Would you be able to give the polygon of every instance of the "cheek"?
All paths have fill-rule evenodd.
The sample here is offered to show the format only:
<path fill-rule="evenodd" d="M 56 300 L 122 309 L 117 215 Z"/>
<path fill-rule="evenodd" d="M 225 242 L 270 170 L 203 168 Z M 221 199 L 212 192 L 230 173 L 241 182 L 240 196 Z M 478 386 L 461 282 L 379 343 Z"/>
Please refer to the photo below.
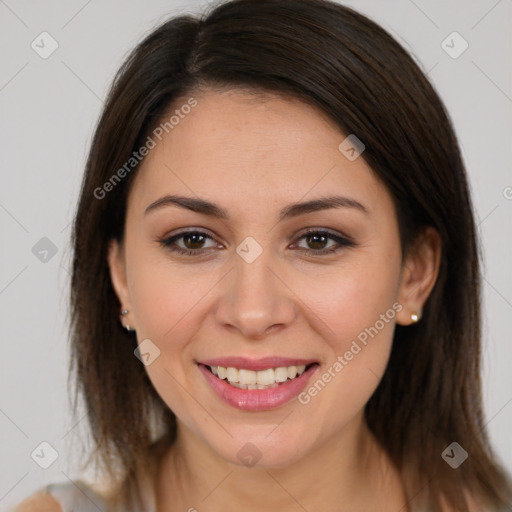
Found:
<path fill-rule="evenodd" d="M 349 349 L 352 341 L 359 340 L 364 344 L 366 339 L 379 338 L 382 344 L 390 345 L 398 306 L 393 307 L 398 297 L 400 269 L 399 259 L 396 254 L 389 260 L 386 268 L 382 268 L 377 258 L 368 257 L 360 259 L 357 264 L 341 265 L 318 274 L 306 280 L 296 280 L 294 290 L 301 299 L 310 309 L 316 318 L 322 320 L 316 324 L 322 329 L 322 335 L 336 355 L 342 354 Z"/>
<path fill-rule="evenodd" d="M 129 268 L 129 281 L 130 293 L 138 336 L 154 339 L 159 343 L 170 339 L 175 340 L 179 344 L 180 340 L 186 341 L 186 332 L 189 328 L 192 332 L 193 325 L 196 321 L 200 303 L 215 283 L 212 273 L 198 271 L 191 265 L 175 265 L 154 249 L 148 250 L 141 247 L 132 251 L 132 257 Z"/>
<path fill-rule="evenodd" d="M 129 275 L 129 284 L 138 342 L 149 339 L 158 347 L 159 356 L 145 369 L 156 391 L 171 410 L 191 429 L 195 430 L 194 414 L 190 406 L 190 396 L 186 393 L 187 371 L 191 366 L 188 348 L 201 322 L 201 301 L 216 282 L 210 273 L 196 273 L 191 269 L 177 268 L 161 257 L 157 257 L 134 250 L 132 254 L 132 271 Z"/>
<path fill-rule="evenodd" d="M 338 428 L 364 407 L 378 385 L 387 365 L 391 348 L 397 313 L 402 309 L 401 305 L 397 302 L 400 271 L 399 254 L 390 255 L 386 268 L 382 268 L 378 258 L 368 258 L 360 264 L 348 266 L 315 278 L 315 286 L 301 286 L 298 293 L 319 320 L 316 326 L 322 326 L 322 338 L 329 344 L 330 352 L 312 383 L 299 398 L 299 402 L 307 407 L 326 431 Z"/>

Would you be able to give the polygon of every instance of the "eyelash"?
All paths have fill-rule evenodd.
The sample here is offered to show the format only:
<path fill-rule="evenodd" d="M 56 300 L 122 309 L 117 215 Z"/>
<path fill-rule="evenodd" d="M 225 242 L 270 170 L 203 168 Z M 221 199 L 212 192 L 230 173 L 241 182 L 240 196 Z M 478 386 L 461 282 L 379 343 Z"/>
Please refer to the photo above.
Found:
<path fill-rule="evenodd" d="M 300 248 L 296 250 L 309 255 L 320 256 L 334 253 L 343 247 L 354 247 L 356 244 L 347 238 L 339 236 L 328 231 L 311 229 L 302 234 L 298 240 L 300 240 L 308 236 L 315 235 L 319 235 L 335 241 L 339 245 L 334 248 L 317 250 Z M 201 255 L 209 249 L 184 249 L 173 244 L 178 240 L 187 236 L 196 235 L 200 235 L 213 240 L 213 238 L 204 232 L 191 230 L 177 234 L 171 237 L 158 240 L 161 245 L 173 252 L 184 255 L 191 256 L 197 256 Z"/>

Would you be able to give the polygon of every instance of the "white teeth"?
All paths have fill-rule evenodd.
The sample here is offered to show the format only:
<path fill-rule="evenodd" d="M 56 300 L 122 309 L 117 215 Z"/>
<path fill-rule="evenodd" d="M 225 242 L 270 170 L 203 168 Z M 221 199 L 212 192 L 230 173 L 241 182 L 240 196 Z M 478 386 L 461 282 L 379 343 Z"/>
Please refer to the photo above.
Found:
<path fill-rule="evenodd" d="M 297 372 L 297 367 L 295 366 L 289 366 L 287 370 L 287 372 L 288 378 L 292 379 L 296 376 Z"/>
<path fill-rule="evenodd" d="M 275 378 L 276 382 L 284 382 L 287 380 L 288 376 L 288 371 L 287 367 L 280 367 L 275 369 Z"/>
<path fill-rule="evenodd" d="M 274 369 L 268 369 L 266 370 L 257 371 L 256 373 L 257 383 L 261 385 L 267 385 L 275 383 L 275 373 Z"/>
<path fill-rule="evenodd" d="M 233 368 L 234 371 L 237 371 L 238 375 L 238 380 L 240 384 L 251 385 L 255 385 L 257 379 L 256 372 L 254 371 L 243 369 L 237 370 Z M 228 380 L 232 381 L 231 380 L 228 374 Z"/>
<path fill-rule="evenodd" d="M 275 387 L 280 383 L 282 383 L 289 379 L 293 379 L 305 372 L 306 365 L 295 366 L 272 368 L 264 370 L 255 371 L 230 367 L 214 366 L 210 366 L 211 371 L 221 379 L 223 380 L 227 379 L 230 384 L 238 388 L 245 389 L 265 389 Z"/>
<path fill-rule="evenodd" d="M 226 370 L 226 378 L 231 382 L 240 382 L 239 379 L 239 372 L 237 369 L 230 367 L 229 366 Z"/>

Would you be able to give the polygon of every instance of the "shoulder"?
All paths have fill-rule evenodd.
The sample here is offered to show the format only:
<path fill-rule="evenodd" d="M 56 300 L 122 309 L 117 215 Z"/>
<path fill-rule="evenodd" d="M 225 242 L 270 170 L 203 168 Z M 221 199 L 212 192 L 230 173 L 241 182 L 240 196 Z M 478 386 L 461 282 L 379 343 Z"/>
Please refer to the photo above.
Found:
<path fill-rule="evenodd" d="M 70 482 L 58 482 L 52 483 L 38 490 L 18 505 L 8 512 L 66 512 L 72 510 L 79 510 L 83 512 L 93 512 L 106 509 L 106 503 L 101 495 L 89 485 L 80 480 L 68 481 Z"/>
<path fill-rule="evenodd" d="M 62 512 L 62 509 L 60 505 L 52 495 L 41 491 L 40 491 L 27 498 L 12 509 L 12 512 Z"/>

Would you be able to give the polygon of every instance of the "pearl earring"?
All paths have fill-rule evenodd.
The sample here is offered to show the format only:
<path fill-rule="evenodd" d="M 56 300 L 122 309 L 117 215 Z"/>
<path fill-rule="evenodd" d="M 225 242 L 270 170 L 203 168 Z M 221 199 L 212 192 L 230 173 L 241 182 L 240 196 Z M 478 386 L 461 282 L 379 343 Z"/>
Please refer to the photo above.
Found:
<path fill-rule="evenodd" d="M 422 318 L 422 314 L 421 311 L 419 312 L 413 312 L 411 315 L 411 319 L 413 323 L 417 323 Z"/>
<path fill-rule="evenodd" d="M 129 332 L 132 332 L 136 329 L 134 329 L 129 325 L 124 325 L 121 319 L 121 322 L 124 328 Z M 120 314 L 121 318 L 125 316 L 129 313 L 129 310 L 125 309 L 123 309 Z"/>

